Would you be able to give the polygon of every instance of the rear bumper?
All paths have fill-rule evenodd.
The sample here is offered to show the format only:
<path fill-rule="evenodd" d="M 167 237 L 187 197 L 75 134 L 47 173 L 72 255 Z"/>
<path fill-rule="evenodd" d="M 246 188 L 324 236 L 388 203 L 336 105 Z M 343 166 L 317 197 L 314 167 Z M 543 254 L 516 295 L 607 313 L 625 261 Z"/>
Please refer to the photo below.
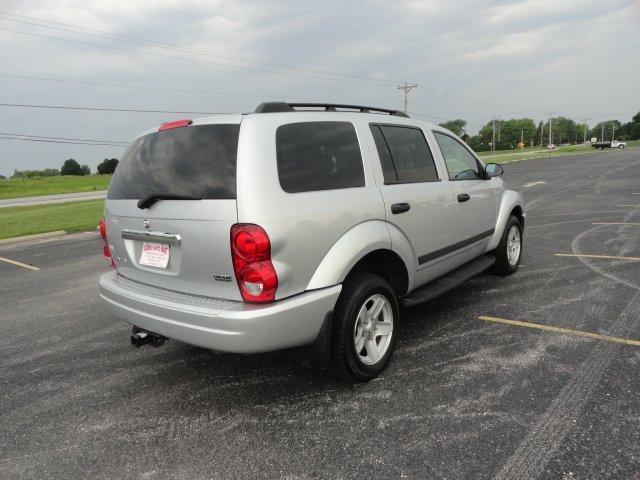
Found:
<path fill-rule="evenodd" d="M 242 353 L 255 353 L 305 345 L 315 341 L 327 313 L 333 309 L 341 290 L 341 285 L 310 291 L 268 304 L 255 304 L 196 296 L 153 287 L 127 279 L 113 270 L 101 276 L 99 281 L 100 295 L 111 312 L 125 321 L 150 331 L 187 343 L 219 351 Z"/>

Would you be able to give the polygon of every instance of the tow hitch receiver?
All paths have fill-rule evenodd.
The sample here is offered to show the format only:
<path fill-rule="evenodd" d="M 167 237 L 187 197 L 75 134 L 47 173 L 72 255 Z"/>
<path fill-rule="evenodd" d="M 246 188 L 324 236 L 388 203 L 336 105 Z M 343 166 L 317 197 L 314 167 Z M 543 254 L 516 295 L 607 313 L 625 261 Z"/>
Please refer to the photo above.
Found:
<path fill-rule="evenodd" d="M 149 344 L 154 347 L 159 347 L 163 345 L 168 338 L 163 336 L 140 328 L 141 327 L 134 326 L 130 337 L 131 343 L 134 347 L 138 348 L 146 344 Z"/>

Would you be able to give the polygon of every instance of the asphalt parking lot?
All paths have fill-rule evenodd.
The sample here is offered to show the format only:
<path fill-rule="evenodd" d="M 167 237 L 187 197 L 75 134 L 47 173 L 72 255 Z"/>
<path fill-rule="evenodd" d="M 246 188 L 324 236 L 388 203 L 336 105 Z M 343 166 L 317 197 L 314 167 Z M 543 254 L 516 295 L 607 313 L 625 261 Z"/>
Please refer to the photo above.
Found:
<path fill-rule="evenodd" d="M 170 340 L 164 347 L 133 349 L 128 342 L 129 326 L 110 315 L 97 298 L 97 278 L 106 268 L 96 234 L 85 234 L 32 243 L 0 247 L 0 257 L 39 267 L 39 271 L 0 261 L 0 365 L 2 388 L 0 407 L 0 478 L 269 478 L 302 479 L 379 478 L 640 479 L 640 344 L 618 342 L 640 339 L 640 261 L 640 210 L 640 150 L 631 150 L 532 160 L 505 165 L 505 179 L 511 187 L 524 192 L 528 207 L 523 260 L 518 274 L 505 279 L 486 273 L 422 307 L 405 311 L 394 359 L 380 379 L 353 387 L 333 381 L 328 375 L 301 367 L 288 351 L 252 356 L 218 354 Z M 478 319 L 485 316 L 598 334 L 597 338 Z"/>

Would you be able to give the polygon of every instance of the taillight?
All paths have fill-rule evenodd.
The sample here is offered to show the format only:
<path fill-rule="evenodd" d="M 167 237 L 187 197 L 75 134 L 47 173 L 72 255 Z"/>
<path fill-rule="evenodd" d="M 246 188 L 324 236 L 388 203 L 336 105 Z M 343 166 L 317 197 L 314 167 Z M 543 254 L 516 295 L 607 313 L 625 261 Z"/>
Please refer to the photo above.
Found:
<path fill-rule="evenodd" d="M 107 228 L 105 220 L 101 219 L 98 224 L 100 235 L 104 242 L 103 249 L 103 255 L 108 258 L 109 258 L 110 262 L 110 266 L 115 266 L 110 250 L 107 238 Z"/>
<path fill-rule="evenodd" d="M 271 248 L 269 236 L 262 227 L 252 224 L 236 224 L 231 227 L 231 249 L 233 265 L 236 278 L 243 300 L 247 302 L 263 303 L 274 301 L 278 283 L 277 274 L 271 260 Z"/>

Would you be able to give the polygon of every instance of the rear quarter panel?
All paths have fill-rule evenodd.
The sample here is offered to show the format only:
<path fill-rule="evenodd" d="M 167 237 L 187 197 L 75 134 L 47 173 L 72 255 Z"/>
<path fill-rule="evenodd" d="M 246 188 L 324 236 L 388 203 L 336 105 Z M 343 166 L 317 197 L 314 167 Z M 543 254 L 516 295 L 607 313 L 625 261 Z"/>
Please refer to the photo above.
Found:
<path fill-rule="evenodd" d="M 275 134 L 278 126 L 290 123 L 313 121 L 350 121 L 342 114 L 323 113 L 320 119 L 317 113 L 295 112 L 287 113 L 249 115 L 243 120 L 238 151 L 237 182 L 237 197 L 238 219 L 239 223 L 254 223 L 263 227 L 269 235 L 272 247 L 272 260 L 277 271 L 279 284 L 276 298 L 284 298 L 304 291 L 323 259 L 332 247 L 344 234 L 357 225 L 370 220 L 384 220 L 384 208 L 381 194 L 375 183 L 364 132 L 358 122 L 353 122 L 358 138 L 362 155 L 365 178 L 365 187 L 297 193 L 287 193 L 280 186 L 277 168 Z"/>

